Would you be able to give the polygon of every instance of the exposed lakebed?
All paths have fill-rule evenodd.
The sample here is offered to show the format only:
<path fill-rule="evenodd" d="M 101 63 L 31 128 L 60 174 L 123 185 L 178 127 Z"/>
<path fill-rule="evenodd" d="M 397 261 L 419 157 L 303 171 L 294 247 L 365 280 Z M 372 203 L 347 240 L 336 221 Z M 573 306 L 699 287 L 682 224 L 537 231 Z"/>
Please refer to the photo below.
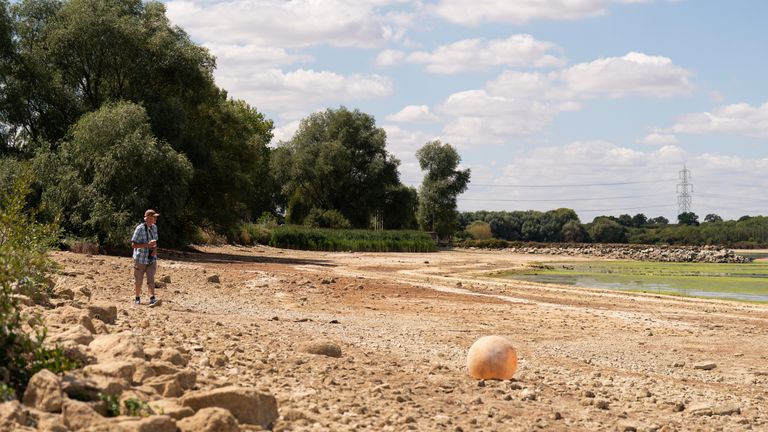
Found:
<path fill-rule="evenodd" d="M 741 264 L 689 263 L 673 263 L 622 261 L 590 261 L 586 262 L 549 262 L 545 264 L 536 264 L 527 269 L 500 273 L 495 276 L 509 279 L 584 287 L 655 293 L 761 302 L 768 302 L 768 262 L 757 262 Z"/>

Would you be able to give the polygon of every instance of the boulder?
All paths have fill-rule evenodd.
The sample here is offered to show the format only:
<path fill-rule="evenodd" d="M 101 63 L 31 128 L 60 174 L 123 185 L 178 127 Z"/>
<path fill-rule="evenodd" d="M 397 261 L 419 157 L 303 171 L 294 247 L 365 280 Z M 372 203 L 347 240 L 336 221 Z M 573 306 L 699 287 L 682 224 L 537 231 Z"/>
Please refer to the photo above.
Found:
<path fill-rule="evenodd" d="M 181 406 L 176 400 L 168 399 L 161 399 L 150 402 L 149 405 L 152 410 L 157 413 L 167 415 L 176 420 L 180 420 L 187 417 L 193 416 L 195 413 L 193 409 L 189 407 Z"/>
<path fill-rule="evenodd" d="M 117 317 L 117 307 L 111 304 L 103 303 L 99 302 L 88 305 L 87 309 L 90 317 L 93 319 L 97 319 L 105 323 L 110 324 L 115 324 Z"/>
<path fill-rule="evenodd" d="M 239 432 L 240 428 L 236 419 L 228 410 L 222 408 L 212 407 L 210 408 L 204 408 L 198 411 L 194 416 L 186 418 L 177 422 L 177 426 L 181 432 Z"/>
<path fill-rule="evenodd" d="M 84 367 L 83 370 L 86 374 L 91 374 L 120 379 L 129 383 L 132 382 L 133 376 L 136 370 L 136 365 L 134 361 L 124 360 L 112 360 Z"/>
<path fill-rule="evenodd" d="M 11 425 L 26 425 L 28 418 L 28 411 L 26 411 L 20 402 L 16 400 L 12 400 L 4 403 L 0 403 L 0 426 Z"/>
<path fill-rule="evenodd" d="M 46 369 L 43 369 L 32 376 L 24 393 L 23 400 L 24 404 L 45 412 L 60 412 L 62 408 L 63 391 L 62 390 L 62 378 Z"/>
<path fill-rule="evenodd" d="M 77 431 L 87 429 L 98 424 L 106 421 L 107 419 L 94 410 L 89 404 L 79 401 L 65 398 L 62 404 L 62 421 L 69 429 Z"/>
<path fill-rule="evenodd" d="M 96 401 L 100 400 L 99 394 L 118 395 L 130 385 L 121 379 L 98 375 L 93 375 L 86 377 L 82 375 L 82 372 L 70 372 L 65 374 L 62 380 L 62 389 L 64 393 L 71 398 L 83 401 Z"/>
<path fill-rule="evenodd" d="M 46 338 L 46 342 L 56 344 L 71 341 L 79 345 L 89 345 L 93 340 L 92 332 L 82 325 L 80 324 L 76 324 L 65 331 L 58 333 L 52 333 Z"/>
<path fill-rule="evenodd" d="M 474 378 L 479 379 L 490 379 L 503 380 L 512 378 L 517 368 L 517 356 L 515 348 L 506 338 L 499 336 L 484 336 L 473 343 L 468 352 L 467 359 L 467 366 L 469 375 Z"/>
<path fill-rule="evenodd" d="M 190 407 L 197 412 L 204 408 L 217 407 L 227 409 L 241 423 L 259 425 L 264 428 L 268 428 L 278 417 L 277 402 L 274 396 L 260 392 L 253 388 L 247 388 L 235 386 L 230 386 L 212 390 L 192 392 L 183 396 L 180 401 L 182 405 Z"/>
<path fill-rule="evenodd" d="M 71 306 L 65 306 L 54 309 L 46 314 L 45 318 L 47 325 L 66 324 L 80 324 L 92 333 L 96 332 L 88 312 Z"/>
<path fill-rule="evenodd" d="M 101 361 L 111 360 L 115 358 L 134 358 L 145 359 L 144 352 L 138 339 L 134 334 L 128 331 L 118 333 L 98 336 L 88 345 L 94 354 Z"/>
<path fill-rule="evenodd" d="M 339 345 L 332 341 L 328 340 L 317 340 L 313 341 L 306 341 L 299 344 L 298 350 L 301 352 L 318 355 L 322 355 L 330 357 L 338 358 L 342 356 L 342 351 Z"/>
<path fill-rule="evenodd" d="M 178 366 L 185 367 L 188 363 L 188 361 L 179 350 L 172 348 L 150 348 L 145 350 L 145 355 L 148 360 L 160 360 L 168 362 Z"/>

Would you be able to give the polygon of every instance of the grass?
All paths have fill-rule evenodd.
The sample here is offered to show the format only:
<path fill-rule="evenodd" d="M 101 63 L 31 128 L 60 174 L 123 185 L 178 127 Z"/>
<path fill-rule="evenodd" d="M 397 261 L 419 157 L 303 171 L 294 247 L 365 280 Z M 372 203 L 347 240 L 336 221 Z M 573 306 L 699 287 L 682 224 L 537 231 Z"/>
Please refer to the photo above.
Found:
<path fill-rule="evenodd" d="M 700 297 L 711 297 L 764 302 L 768 302 L 768 263 L 758 262 L 746 264 L 678 263 L 625 261 L 563 262 L 540 264 L 526 270 L 498 273 L 497 277 L 547 283 L 554 283 L 578 286 L 658 293 Z"/>
<path fill-rule="evenodd" d="M 418 231 L 392 230 L 353 230 L 309 228 L 301 226 L 282 226 L 272 230 L 269 244 L 275 247 L 291 249 L 323 251 L 395 252 L 432 252 L 437 250 L 436 245 L 429 234 Z"/>

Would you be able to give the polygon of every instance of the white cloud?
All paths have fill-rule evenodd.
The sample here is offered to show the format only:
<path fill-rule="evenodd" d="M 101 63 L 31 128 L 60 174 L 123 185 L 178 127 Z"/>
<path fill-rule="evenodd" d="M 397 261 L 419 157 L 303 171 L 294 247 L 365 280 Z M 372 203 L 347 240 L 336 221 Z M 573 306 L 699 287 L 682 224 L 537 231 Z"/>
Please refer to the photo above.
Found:
<path fill-rule="evenodd" d="M 315 108 L 314 105 L 324 102 L 333 102 L 384 97 L 392 94 L 393 86 L 390 79 L 377 75 L 341 75 L 330 71 L 299 70 L 287 72 L 277 69 L 271 69 L 247 74 L 237 74 L 233 75 L 218 73 L 216 77 L 219 85 L 256 106 L 265 106 L 275 110 L 285 111 L 298 109 L 305 113 Z"/>
<path fill-rule="evenodd" d="M 415 156 L 416 151 L 427 143 L 439 138 L 419 130 L 408 130 L 395 125 L 386 125 L 381 126 L 385 131 L 387 135 L 387 151 L 395 155 L 401 162 L 399 170 L 401 181 L 410 186 L 418 187 L 423 177 L 423 173 Z"/>
<path fill-rule="evenodd" d="M 313 59 L 308 55 L 291 54 L 286 50 L 282 48 L 268 47 L 264 47 L 253 44 L 242 45 L 222 44 L 209 42 L 202 45 L 216 56 L 217 69 L 224 70 L 229 74 L 236 73 L 249 72 L 258 69 L 262 69 L 282 65 L 287 65 L 298 62 L 307 62 Z"/>
<path fill-rule="evenodd" d="M 282 48 L 312 46 L 320 43 L 338 46 L 355 46 L 370 47 L 379 46 L 394 37 L 398 30 L 383 17 L 377 15 L 375 7 L 393 2 L 338 0 L 238 0 L 216 3 L 201 1 L 173 0 L 166 3 L 167 14 L 173 23 L 182 27 L 195 38 L 214 43 L 240 45 L 250 44 Z"/>
<path fill-rule="evenodd" d="M 545 74 L 513 71 L 505 71 L 494 80 L 487 82 L 485 90 L 471 90 L 453 94 L 437 109 L 451 118 L 443 131 L 455 142 L 464 145 L 503 142 L 511 137 L 531 135 L 541 131 L 561 112 L 580 110 L 584 101 L 597 97 L 620 97 L 630 95 L 653 97 L 665 97 L 690 92 L 693 86 L 688 79 L 690 73 L 664 57 L 654 57 L 638 53 L 630 53 L 623 57 L 604 58 Z"/>
<path fill-rule="evenodd" d="M 379 66 L 389 66 L 397 63 L 403 60 L 407 56 L 404 52 L 396 50 L 390 49 L 386 49 L 377 55 L 375 60 L 375 64 Z"/>
<path fill-rule="evenodd" d="M 428 106 L 424 105 L 410 105 L 405 107 L 397 113 L 386 117 L 387 120 L 397 122 L 419 122 L 423 123 L 428 122 L 435 122 L 439 120 L 439 118 L 431 112 Z"/>
<path fill-rule="evenodd" d="M 673 64 L 670 58 L 658 56 L 651 56 L 641 53 L 631 52 L 622 57 L 603 58 L 587 63 L 581 63 L 556 73 L 557 80 L 562 82 L 570 93 L 581 97 L 598 96 L 603 95 L 616 98 L 634 94 L 643 96 L 658 97 L 669 97 L 682 94 L 688 94 L 694 89 L 690 79 L 693 74 L 685 69 Z"/>
<path fill-rule="evenodd" d="M 469 0 L 440 0 L 433 8 L 433 13 L 449 21 L 464 25 L 477 25 L 484 22 L 498 22 L 518 24 L 522 24 L 532 20 L 540 19 L 563 20 L 573 20 L 606 14 L 609 0 L 487 0 L 480 2 Z"/>
<path fill-rule="evenodd" d="M 670 145 L 677 144 L 679 141 L 676 136 L 671 134 L 661 133 L 654 132 L 647 135 L 644 138 L 637 140 L 638 143 L 652 145 Z"/>
<path fill-rule="evenodd" d="M 733 104 L 720 107 L 710 112 L 690 114 L 681 117 L 668 131 L 673 133 L 696 134 L 703 134 L 724 133 L 758 137 L 768 137 L 768 101 L 757 107 L 745 103 Z"/>
<path fill-rule="evenodd" d="M 377 60 L 377 64 L 382 65 L 391 64 L 402 60 L 413 63 L 424 63 L 428 72 L 439 74 L 451 74 L 471 70 L 480 70 L 491 66 L 526 67 L 552 67 L 564 65 L 565 60 L 549 53 L 560 49 L 555 44 L 536 40 L 533 36 L 526 34 L 517 34 L 505 39 L 486 40 L 481 38 L 461 40 L 448 45 L 440 46 L 431 52 L 419 51 L 411 53 L 406 56 L 399 52 L 389 50 L 382 52 Z"/>
<path fill-rule="evenodd" d="M 510 137 L 530 135 L 540 131 L 549 123 L 558 111 L 558 107 L 545 101 L 533 99 L 518 99 L 495 96 L 483 90 L 474 90 L 452 94 L 439 108 L 439 112 L 454 118 L 448 121 L 443 131 L 448 142 L 460 145 L 470 145 L 484 143 L 501 143 L 507 141 Z"/>
<path fill-rule="evenodd" d="M 295 120 L 278 127 L 273 130 L 273 136 L 272 143 L 276 144 L 282 141 L 287 141 L 292 139 L 294 134 L 298 129 L 300 124 L 300 120 Z"/>

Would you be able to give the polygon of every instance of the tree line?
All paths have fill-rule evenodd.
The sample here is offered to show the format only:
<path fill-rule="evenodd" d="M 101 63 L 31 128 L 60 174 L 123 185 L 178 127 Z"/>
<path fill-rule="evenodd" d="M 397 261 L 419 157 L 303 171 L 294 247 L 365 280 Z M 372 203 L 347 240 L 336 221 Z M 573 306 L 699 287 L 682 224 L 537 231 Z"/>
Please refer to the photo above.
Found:
<path fill-rule="evenodd" d="M 564 208 L 544 212 L 531 210 L 525 211 L 480 211 L 459 213 L 459 238 L 483 240 L 492 238 L 511 241 L 586 243 L 625 243 L 648 244 L 699 245 L 714 244 L 745 248 L 768 247 L 768 216 L 743 216 L 736 220 L 725 220 L 717 214 L 706 214 L 703 224 L 699 222 L 699 216 L 692 212 L 680 213 L 676 224 L 672 224 L 663 216 L 649 218 L 643 214 L 612 216 L 598 216 L 588 223 L 581 223 L 575 211 Z"/>
<path fill-rule="evenodd" d="M 104 245 L 122 245 L 145 208 L 155 208 L 162 213 L 165 245 L 180 245 L 199 237 L 203 231 L 227 234 L 244 222 L 257 221 L 265 215 L 283 215 L 288 223 L 327 227 L 368 228 L 372 226 L 394 229 L 423 227 L 448 237 L 456 228 L 456 196 L 467 188 L 470 172 L 458 168 L 460 157 L 451 145 L 437 141 L 427 143 L 416 153 L 426 178 L 418 191 L 399 180 L 399 160 L 386 150 L 386 134 L 371 115 L 342 107 L 315 113 L 304 119 L 292 139 L 270 148 L 274 123 L 245 101 L 233 99 L 212 80 L 217 61 L 205 48 L 194 44 L 184 30 L 169 23 L 163 3 L 137 0 L 0 0 L 0 187 L 6 191 L 25 168 L 33 171 L 33 192 L 28 205 L 41 208 L 40 219 L 57 222 L 69 235 L 93 239 Z"/>

